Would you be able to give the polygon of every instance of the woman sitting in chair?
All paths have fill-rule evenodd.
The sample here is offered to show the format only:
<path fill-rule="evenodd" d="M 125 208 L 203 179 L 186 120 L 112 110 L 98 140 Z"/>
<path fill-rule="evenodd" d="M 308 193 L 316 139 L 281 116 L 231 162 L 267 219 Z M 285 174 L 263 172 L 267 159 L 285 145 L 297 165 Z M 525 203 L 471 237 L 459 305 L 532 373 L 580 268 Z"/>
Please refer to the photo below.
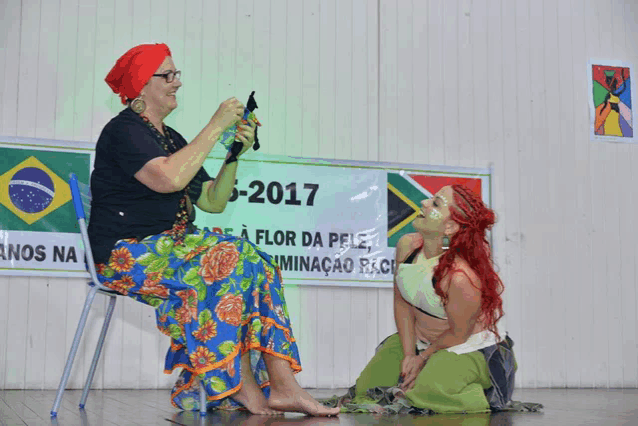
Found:
<path fill-rule="evenodd" d="M 97 142 L 94 169 L 90 182 L 92 194 L 91 215 L 88 231 L 100 281 L 110 288 L 155 308 L 158 328 L 172 338 L 165 365 L 167 373 L 178 367 L 184 368 L 172 392 L 172 402 L 177 408 L 198 410 L 198 376 L 204 379 L 208 408 L 230 408 L 243 406 L 255 414 L 279 414 L 284 411 L 297 411 L 319 416 L 334 415 L 340 410 L 322 406 L 296 383 L 293 374 L 302 370 L 283 294 L 281 271 L 273 258 L 245 239 L 194 227 L 195 205 L 205 212 L 220 213 L 224 210 L 233 189 L 238 163 L 226 161 L 214 181 L 201 166 L 224 131 L 238 123 L 237 139 L 244 144 L 238 158 L 253 145 L 256 122 L 241 122 L 245 107 L 235 98 L 224 101 L 198 136 L 190 144 L 175 130 L 162 122 L 177 106 L 176 93 L 182 84 L 166 44 L 135 46 L 121 57 L 105 79 L 127 107 L 105 126 Z"/>
<path fill-rule="evenodd" d="M 489 247 L 485 237 L 486 229 L 494 224 L 495 216 L 471 190 L 460 184 L 443 188 L 431 198 L 422 202 L 422 210 L 412 223 L 417 233 L 404 235 L 399 241 L 396 250 L 397 269 L 394 290 L 394 315 L 398 332 L 383 341 L 349 393 L 340 402 L 351 402 L 346 406 L 364 408 L 378 402 L 379 388 L 390 387 L 392 395 L 380 399 L 387 402 L 397 395 L 407 399 L 406 405 L 419 409 L 441 413 L 478 413 L 503 408 L 512 396 L 516 368 L 511 339 L 500 334 L 497 324 L 502 315 L 502 283 L 493 268 Z"/>

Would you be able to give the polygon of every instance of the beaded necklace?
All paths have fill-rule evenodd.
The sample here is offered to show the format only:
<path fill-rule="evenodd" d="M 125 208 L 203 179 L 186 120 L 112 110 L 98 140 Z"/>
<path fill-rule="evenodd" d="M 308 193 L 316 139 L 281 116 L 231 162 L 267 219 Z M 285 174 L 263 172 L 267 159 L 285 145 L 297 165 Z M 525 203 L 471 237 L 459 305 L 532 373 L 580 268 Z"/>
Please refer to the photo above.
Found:
<path fill-rule="evenodd" d="M 189 185 L 187 185 L 183 191 L 183 195 L 179 202 L 179 206 L 175 222 L 171 230 L 167 232 L 177 245 L 183 244 L 184 238 L 188 230 L 189 224 L 190 213 L 193 209 L 192 203 L 188 194 Z M 147 117 L 140 115 L 140 116 L 153 132 L 161 146 L 167 154 L 172 154 L 178 150 L 178 149 L 165 125 L 162 122 L 162 126 L 165 136 L 161 134 L 157 128 L 153 125 Z"/>

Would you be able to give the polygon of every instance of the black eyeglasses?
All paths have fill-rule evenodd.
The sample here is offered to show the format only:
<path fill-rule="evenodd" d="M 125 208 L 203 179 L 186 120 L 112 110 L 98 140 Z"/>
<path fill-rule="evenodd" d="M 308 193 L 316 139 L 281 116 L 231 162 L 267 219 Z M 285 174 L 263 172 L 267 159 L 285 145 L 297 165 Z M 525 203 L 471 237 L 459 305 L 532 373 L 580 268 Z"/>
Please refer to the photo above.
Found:
<path fill-rule="evenodd" d="M 174 71 L 170 70 L 172 71 L 167 71 L 166 73 L 160 74 L 153 74 L 153 76 L 161 77 L 165 78 L 165 79 L 167 83 L 171 83 L 173 82 L 175 77 L 176 77 L 181 80 L 181 71 L 179 70 Z"/>

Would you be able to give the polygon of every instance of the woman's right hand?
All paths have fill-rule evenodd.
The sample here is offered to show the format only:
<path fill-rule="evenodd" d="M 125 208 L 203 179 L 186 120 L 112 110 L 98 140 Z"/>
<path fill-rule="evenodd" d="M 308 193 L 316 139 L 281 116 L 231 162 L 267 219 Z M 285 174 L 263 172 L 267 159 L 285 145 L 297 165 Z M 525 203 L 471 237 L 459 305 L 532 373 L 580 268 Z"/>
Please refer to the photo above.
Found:
<path fill-rule="evenodd" d="M 404 379 L 408 374 L 413 373 L 413 372 L 420 367 L 420 360 L 418 355 L 408 355 L 404 357 L 401 366 L 401 375 Z"/>
<path fill-rule="evenodd" d="M 243 118 L 244 110 L 244 105 L 234 97 L 222 102 L 210 121 L 214 126 L 219 128 L 223 132 L 234 125 Z"/>

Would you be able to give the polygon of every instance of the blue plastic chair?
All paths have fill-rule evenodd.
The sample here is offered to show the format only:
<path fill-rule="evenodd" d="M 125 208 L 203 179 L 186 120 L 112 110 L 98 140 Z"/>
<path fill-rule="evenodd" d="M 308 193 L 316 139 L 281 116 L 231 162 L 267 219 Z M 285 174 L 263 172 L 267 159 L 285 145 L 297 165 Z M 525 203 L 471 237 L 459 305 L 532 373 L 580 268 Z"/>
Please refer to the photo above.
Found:
<path fill-rule="evenodd" d="M 85 250 L 85 258 L 88 265 L 90 276 L 88 283 L 90 289 L 86 299 L 61 379 L 51 413 L 51 417 L 56 417 L 60 404 L 71 370 L 94 297 L 98 293 L 108 296 L 110 299 L 104 321 L 79 405 L 80 409 L 84 409 L 96 368 L 103 346 L 106 334 L 110 323 L 117 298 L 119 294 L 101 284 L 97 276 L 88 235 L 83 199 L 86 200 L 87 210 L 90 206 L 91 197 L 90 193 L 84 193 L 80 191 L 76 175 L 72 173 L 69 182 L 71 189 L 73 202 Z M 203 382 L 200 381 L 200 416 L 206 416 L 206 396 Z"/>

